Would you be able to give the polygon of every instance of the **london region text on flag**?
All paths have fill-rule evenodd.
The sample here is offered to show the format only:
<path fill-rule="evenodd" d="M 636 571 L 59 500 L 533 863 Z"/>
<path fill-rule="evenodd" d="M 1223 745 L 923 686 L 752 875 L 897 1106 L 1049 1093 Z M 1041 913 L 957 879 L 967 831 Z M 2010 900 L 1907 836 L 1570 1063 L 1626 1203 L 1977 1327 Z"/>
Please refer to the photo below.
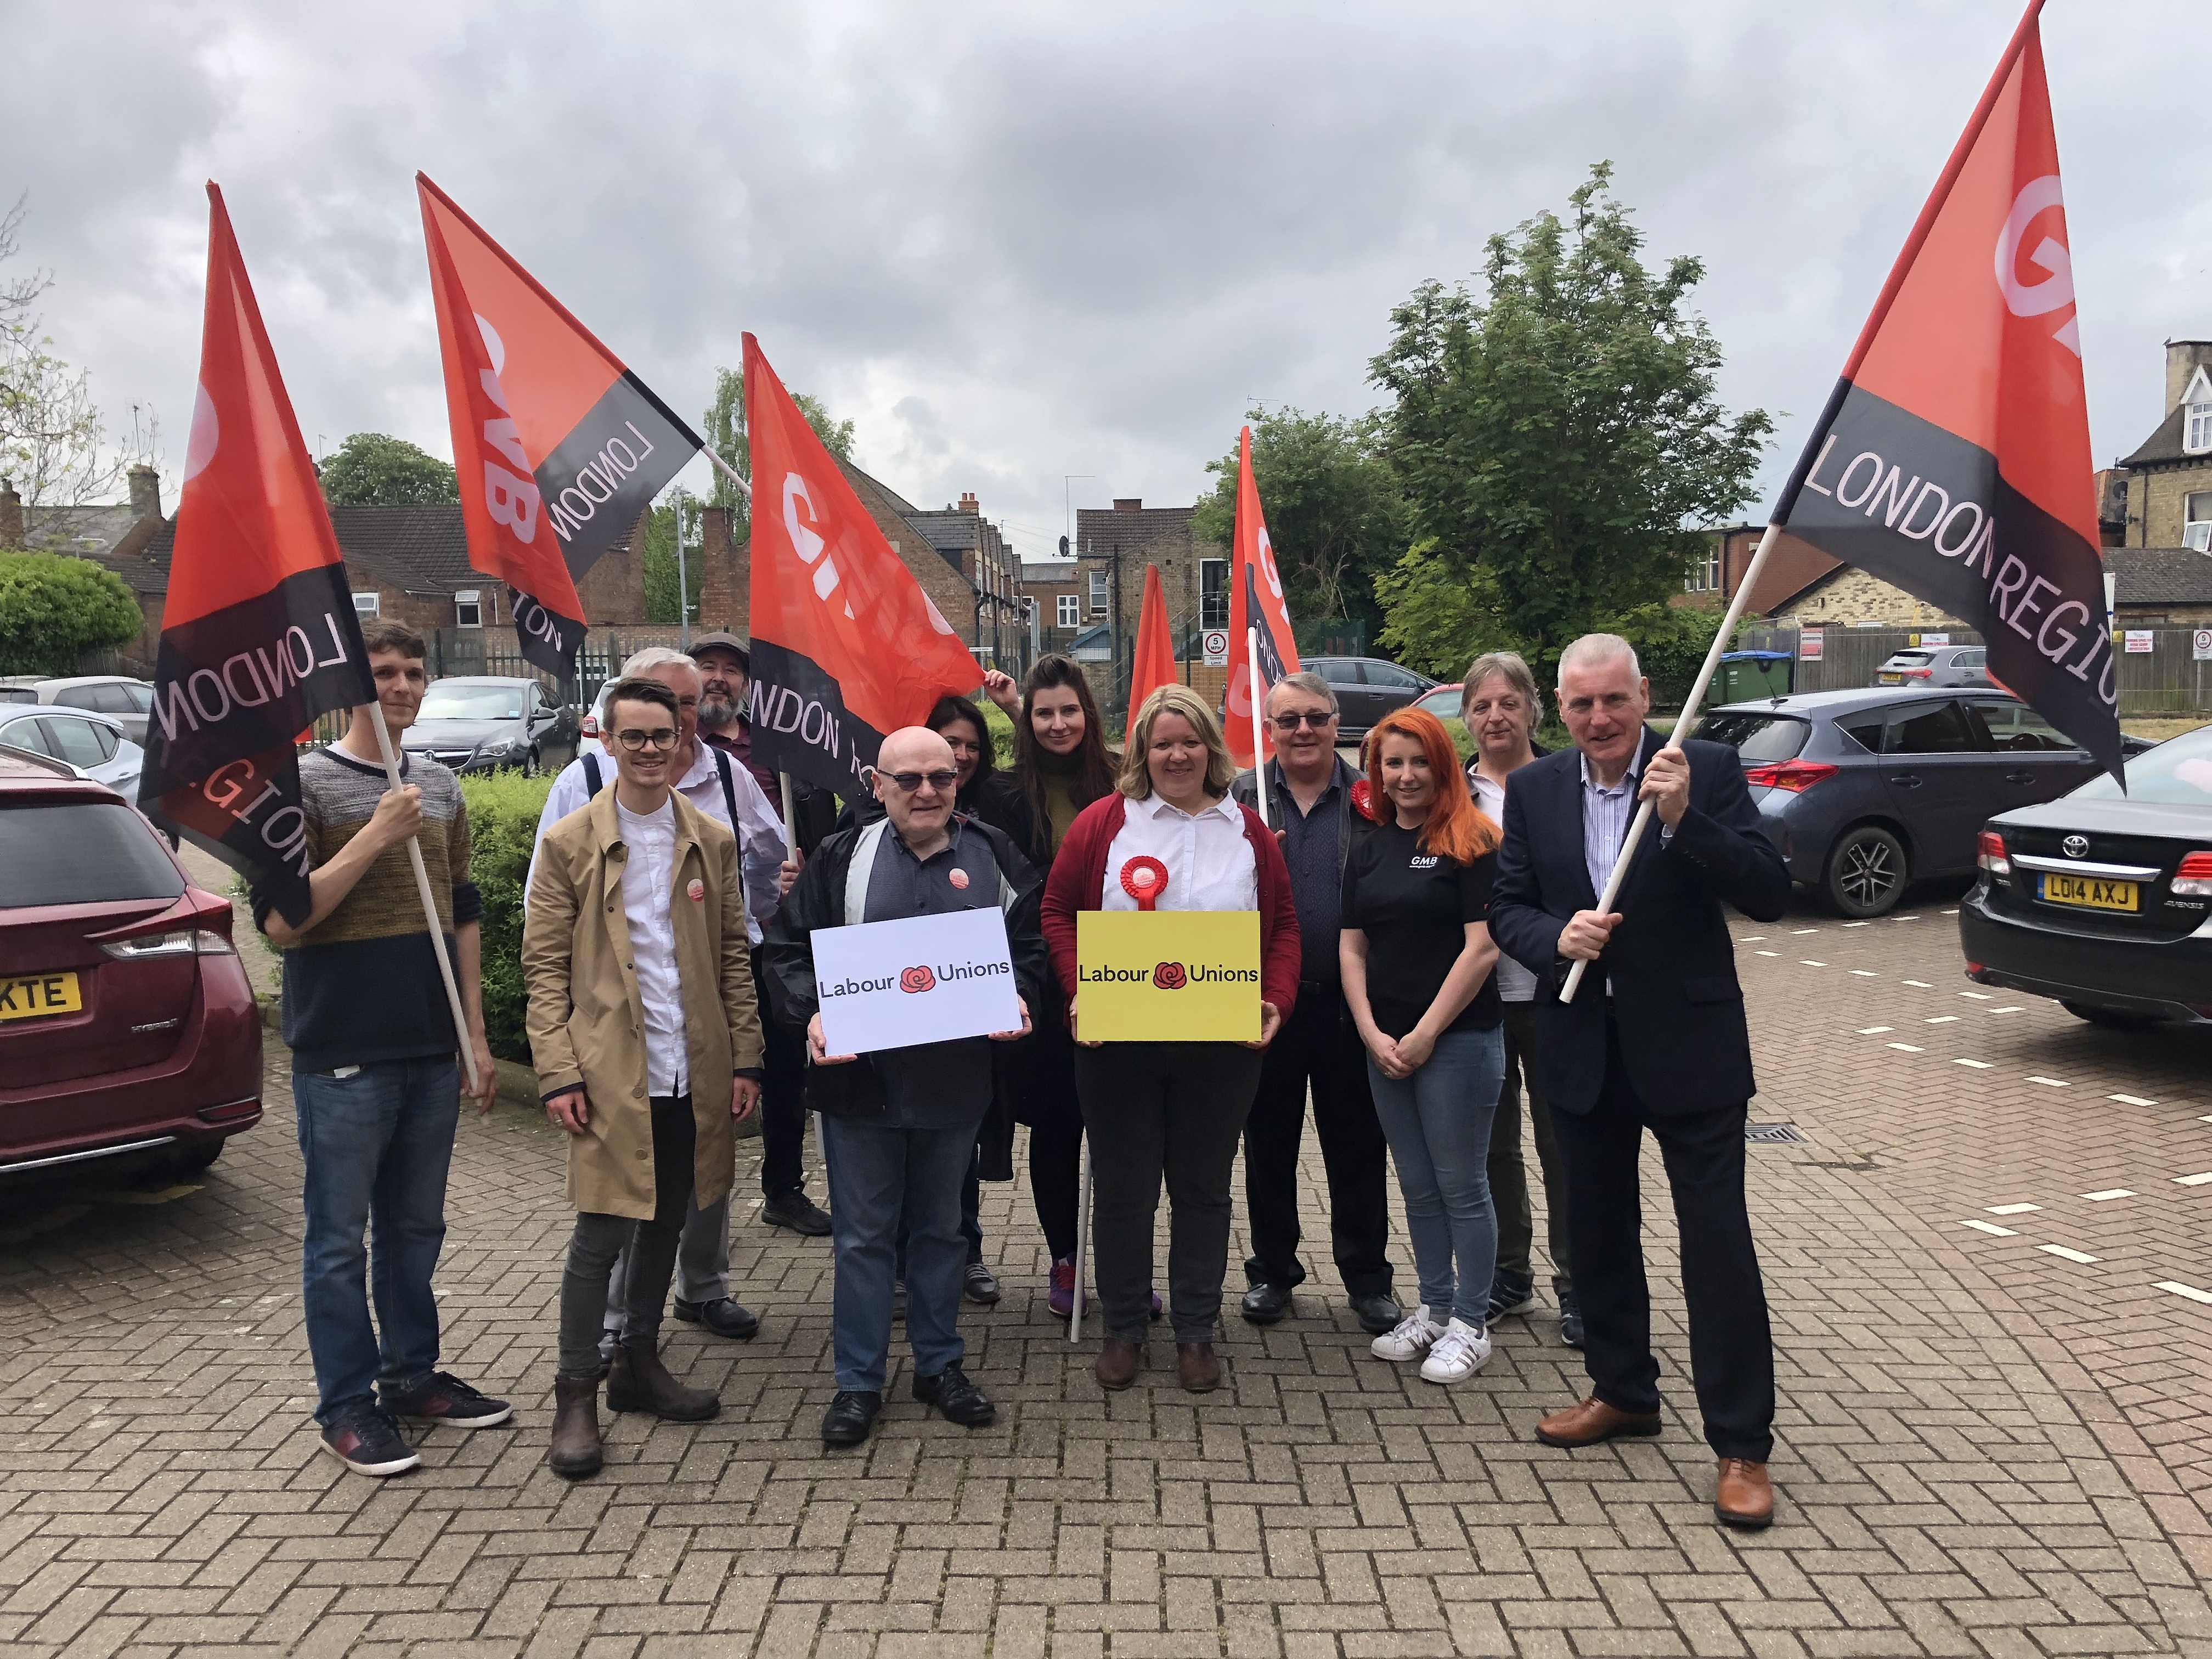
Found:
<path fill-rule="evenodd" d="M 1967 621 L 1984 635 L 1990 672 L 2118 775 L 2121 760 L 2114 666 L 2100 555 L 2079 335 L 2059 169 L 2037 22 L 2040 0 L 2027 11 L 1905 246 L 1775 514 L 1795 535 Z"/>
<path fill-rule="evenodd" d="M 744 382 L 753 487 L 750 612 L 752 674 L 748 709 L 756 760 L 850 796 L 863 769 L 873 766 L 883 737 L 898 727 L 921 723 L 940 696 L 971 691 L 981 683 L 979 664 L 901 561 L 761 353 L 754 336 L 744 336 Z"/>
<path fill-rule="evenodd" d="M 424 174 L 416 175 L 439 327 L 459 488 L 472 567 L 506 583 L 523 654 L 538 666 L 564 678 L 571 675 L 587 620 L 574 585 L 599 557 L 631 530 L 659 491 L 705 446 L 698 436 Z"/>
<path fill-rule="evenodd" d="M 1282 584 L 1262 513 L 1252 464 L 1250 431 L 1248 425 L 1240 433 L 1239 473 L 1231 575 L 1230 635 L 1227 674 L 1225 737 L 1232 757 L 1240 766 L 1253 766 L 1272 749 L 1272 738 L 1262 720 L 1260 742 L 1263 756 L 1255 756 L 1249 642 L 1256 629 L 1261 698 L 1287 673 L 1299 672 L 1299 661 Z"/>
<path fill-rule="evenodd" d="M 246 874 L 289 924 L 301 925 L 309 914 L 309 860 L 294 738 L 324 712 L 374 701 L 357 614 L 313 466 L 298 429 L 219 190 L 211 182 L 210 249 L 201 366 L 187 448 L 140 789 L 141 808 Z"/>

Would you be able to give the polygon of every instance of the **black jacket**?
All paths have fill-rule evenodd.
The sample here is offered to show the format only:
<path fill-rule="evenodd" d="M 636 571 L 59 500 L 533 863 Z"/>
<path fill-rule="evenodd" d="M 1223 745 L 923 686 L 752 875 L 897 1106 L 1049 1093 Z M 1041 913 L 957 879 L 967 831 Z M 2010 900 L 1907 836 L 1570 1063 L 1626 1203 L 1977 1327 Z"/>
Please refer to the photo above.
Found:
<path fill-rule="evenodd" d="M 1557 955 L 1558 937 L 1571 915 L 1597 904 L 1583 855 L 1580 751 L 1571 746 L 1512 774 L 1489 926 L 1501 949 L 1537 975 L 1538 1066 L 1554 1108 L 1581 1115 L 1595 1104 L 1607 1065 L 1607 978 L 1622 1054 L 1636 1093 L 1654 1113 L 1674 1115 L 1747 1101 L 1755 1091 L 1747 1030 L 1723 903 L 1765 922 L 1785 914 L 1792 885 L 1780 854 L 1762 832 L 1734 749 L 1693 738 L 1682 745 L 1691 764 L 1691 805 L 1663 848 L 1657 821 L 1648 827 L 1614 907 L 1623 917 L 1602 956 L 1586 972 L 1573 1004 L 1560 1004 L 1557 994 L 1571 963 Z M 1639 752 L 1639 769 L 1664 742 L 1647 729 Z"/>
<path fill-rule="evenodd" d="M 1336 810 L 1338 826 L 1337 874 L 1340 884 L 1354 836 L 1365 834 L 1375 827 L 1375 822 L 1354 808 L 1351 797 L 1352 787 L 1362 775 L 1338 757 L 1335 763 L 1341 787 Z M 1256 768 L 1239 773 L 1231 783 L 1231 794 L 1238 804 L 1259 811 Z M 1285 787 L 1279 763 L 1271 760 L 1268 763 L 1276 769 L 1269 780 L 1270 821 L 1279 830 L 1281 824 L 1279 804 Z"/>
<path fill-rule="evenodd" d="M 847 877 L 862 827 L 836 832 L 821 843 L 766 928 L 763 958 L 777 1015 L 803 1027 L 818 1007 L 811 936 L 816 929 L 844 925 Z M 1010 893 L 1002 897 L 1017 989 L 1036 1020 L 1048 962 L 1039 921 L 1042 880 L 1003 833 L 973 820 L 963 820 L 962 835 L 985 836 Z M 880 1120 L 889 1115 L 889 1103 L 869 1055 L 846 1065 L 807 1066 L 807 1097 L 810 1108 L 842 1119 Z M 977 1099 L 945 1101 L 942 1123 L 925 1123 L 917 1127 L 950 1127 L 973 1120 L 988 1103 L 988 1082 Z M 968 1038 L 958 1042 L 982 1044 L 988 1039 Z"/>

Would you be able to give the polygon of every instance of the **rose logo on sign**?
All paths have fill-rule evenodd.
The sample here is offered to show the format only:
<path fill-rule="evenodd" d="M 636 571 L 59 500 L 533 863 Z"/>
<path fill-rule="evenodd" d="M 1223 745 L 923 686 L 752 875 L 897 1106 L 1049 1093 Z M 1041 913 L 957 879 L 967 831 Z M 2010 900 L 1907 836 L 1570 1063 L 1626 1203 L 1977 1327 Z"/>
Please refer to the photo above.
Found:
<path fill-rule="evenodd" d="M 908 994 L 925 993 L 933 988 L 936 983 L 936 976 L 931 969 L 925 965 L 907 968 L 900 976 L 901 989 Z"/>
<path fill-rule="evenodd" d="M 1184 988 L 1187 983 L 1187 974 L 1184 967 L 1181 963 L 1162 962 L 1156 965 L 1152 976 L 1152 981 L 1155 988 L 1164 990 L 1177 990 Z"/>

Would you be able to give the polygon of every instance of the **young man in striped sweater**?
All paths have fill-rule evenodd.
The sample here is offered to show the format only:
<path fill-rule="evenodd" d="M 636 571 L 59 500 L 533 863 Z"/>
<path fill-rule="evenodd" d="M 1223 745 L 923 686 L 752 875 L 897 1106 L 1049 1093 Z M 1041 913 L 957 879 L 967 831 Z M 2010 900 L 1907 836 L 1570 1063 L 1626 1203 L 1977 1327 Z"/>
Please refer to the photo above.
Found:
<path fill-rule="evenodd" d="M 390 790 L 370 704 L 359 707 L 339 742 L 301 757 L 299 770 L 312 870 L 310 916 L 295 929 L 256 891 L 254 921 L 283 954 L 283 1038 L 293 1053 L 293 1096 L 305 1169 L 304 1314 L 317 1381 L 322 1447 L 356 1473 L 389 1477 L 420 1462 L 394 1419 L 404 1417 L 471 1428 L 507 1422 L 512 1408 L 439 1370 L 439 1318 L 431 1284 L 445 1234 L 444 1200 L 459 1103 L 459 1042 L 474 1050 L 478 1111 L 489 1114 L 496 1084 L 484 1031 L 479 976 L 481 901 L 470 876 L 466 811 L 452 771 L 419 754 L 403 762 L 404 787 Z M 426 684 L 423 640 L 407 626 L 379 619 L 362 628 L 368 658 L 392 743 L 413 723 Z M 405 844 L 418 839 L 456 975 L 468 1030 L 457 1035 Z"/>

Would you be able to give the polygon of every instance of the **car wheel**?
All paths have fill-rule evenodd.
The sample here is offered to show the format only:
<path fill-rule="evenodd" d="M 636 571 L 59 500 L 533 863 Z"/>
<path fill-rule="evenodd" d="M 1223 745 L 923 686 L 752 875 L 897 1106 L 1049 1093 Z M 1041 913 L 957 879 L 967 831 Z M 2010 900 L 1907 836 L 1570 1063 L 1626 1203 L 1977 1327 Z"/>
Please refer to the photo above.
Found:
<path fill-rule="evenodd" d="M 533 779 L 539 775 L 540 767 L 539 753 L 537 749 L 533 748 L 526 753 L 522 769 L 524 778 Z"/>
<path fill-rule="evenodd" d="M 2129 1012 L 2103 1008 L 2072 1001 L 2061 1000 L 2061 1006 L 2078 1018 L 2101 1028 L 2119 1031 L 2135 1032 L 2145 1030 L 2160 1023 L 2154 1017 Z"/>
<path fill-rule="evenodd" d="M 1822 884 L 1824 894 L 1832 908 L 1846 918 L 1863 919 L 1886 914 L 1896 906 L 1909 881 L 1909 865 L 1902 843 L 1893 833 L 1878 825 L 1864 824 L 1846 832 L 1832 846 Z"/>
<path fill-rule="evenodd" d="M 179 1179 L 188 1179 L 202 1174 L 217 1160 L 225 1144 L 222 1139 L 211 1139 L 204 1142 L 183 1146 L 165 1158 L 162 1169 L 165 1175 Z"/>

